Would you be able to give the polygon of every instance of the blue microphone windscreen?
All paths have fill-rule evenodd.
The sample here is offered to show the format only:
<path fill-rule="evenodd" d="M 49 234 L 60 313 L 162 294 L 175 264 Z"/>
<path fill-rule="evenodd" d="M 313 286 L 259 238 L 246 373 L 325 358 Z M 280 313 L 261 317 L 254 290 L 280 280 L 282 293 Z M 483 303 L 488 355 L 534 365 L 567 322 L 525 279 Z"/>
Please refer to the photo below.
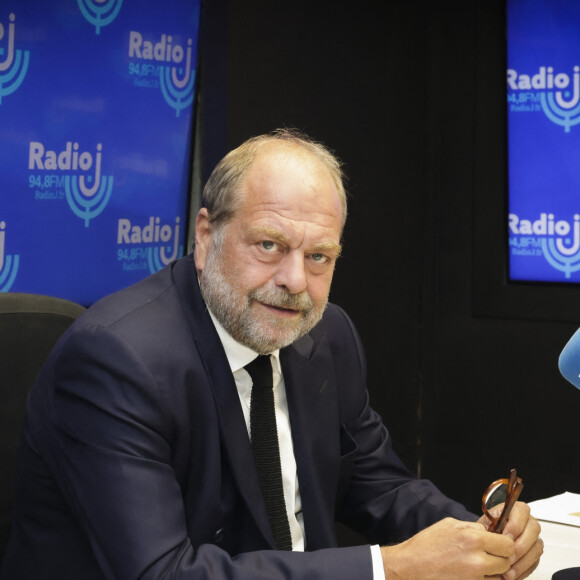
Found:
<path fill-rule="evenodd" d="M 559 369 L 563 377 L 576 387 L 580 389 L 580 329 L 578 329 L 570 339 L 562 351 L 559 358 Z"/>

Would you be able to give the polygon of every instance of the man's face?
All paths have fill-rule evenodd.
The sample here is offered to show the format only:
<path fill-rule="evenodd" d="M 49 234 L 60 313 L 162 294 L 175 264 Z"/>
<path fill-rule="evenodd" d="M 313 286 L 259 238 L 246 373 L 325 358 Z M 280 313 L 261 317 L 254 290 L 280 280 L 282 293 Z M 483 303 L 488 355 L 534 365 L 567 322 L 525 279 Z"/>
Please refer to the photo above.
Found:
<path fill-rule="evenodd" d="M 205 209 L 201 211 L 197 221 L 195 258 L 203 296 L 210 309 L 226 329 L 237 340 L 263 355 L 289 344 L 305 334 L 319 321 L 326 306 L 336 260 L 340 252 L 341 207 L 336 189 L 328 171 L 320 162 L 296 145 L 273 143 L 263 147 L 247 171 L 242 187 L 242 206 L 226 225 L 221 248 L 216 248 Z"/>

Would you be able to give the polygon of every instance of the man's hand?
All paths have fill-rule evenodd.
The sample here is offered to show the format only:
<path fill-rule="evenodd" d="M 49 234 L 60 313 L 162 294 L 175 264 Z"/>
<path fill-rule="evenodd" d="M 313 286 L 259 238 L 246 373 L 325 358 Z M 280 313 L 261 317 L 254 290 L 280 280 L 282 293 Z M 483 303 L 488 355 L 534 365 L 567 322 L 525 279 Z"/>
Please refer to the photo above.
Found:
<path fill-rule="evenodd" d="M 530 514 L 530 508 L 524 503 L 519 502 L 514 505 L 502 535 L 515 540 L 515 550 L 510 559 L 510 569 L 502 576 L 506 580 L 518 580 L 528 577 L 535 569 L 543 552 L 543 541 L 539 539 L 540 525 Z M 479 522 L 487 529 L 491 522 L 483 515 Z M 491 510 L 493 516 L 499 515 L 503 506 L 501 505 Z"/>
<path fill-rule="evenodd" d="M 386 580 L 420 579 L 424 580 L 435 579 L 439 580 L 454 579 L 476 580 L 486 577 L 498 578 L 512 569 L 512 563 L 516 554 L 516 543 L 512 537 L 506 533 L 501 535 L 488 532 L 484 524 L 459 521 L 451 518 L 447 518 L 427 528 L 401 544 L 381 548 Z M 513 534 L 522 527 L 522 516 L 510 528 Z M 520 548 L 522 549 L 529 544 L 531 538 L 527 538 Z"/>

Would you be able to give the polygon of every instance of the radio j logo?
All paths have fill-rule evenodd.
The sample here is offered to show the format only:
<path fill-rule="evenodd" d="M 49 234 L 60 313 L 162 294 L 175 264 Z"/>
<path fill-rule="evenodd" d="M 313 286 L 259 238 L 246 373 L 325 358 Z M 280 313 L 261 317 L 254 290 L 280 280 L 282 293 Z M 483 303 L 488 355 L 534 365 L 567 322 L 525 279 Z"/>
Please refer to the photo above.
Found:
<path fill-rule="evenodd" d="M 572 224 L 566 220 L 556 220 L 554 213 L 541 213 L 538 219 L 534 220 L 520 219 L 517 214 L 509 214 L 509 231 L 510 237 L 509 242 L 512 255 L 538 256 L 542 255 L 553 268 L 564 273 L 565 279 L 570 279 L 572 274 L 580 270 L 580 215 L 574 215 Z"/>
<path fill-rule="evenodd" d="M 519 73 L 516 69 L 507 69 L 508 101 L 511 112 L 532 112 L 542 110 L 549 120 L 558 125 L 563 127 L 565 132 L 569 134 L 571 127 L 580 123 L 580 66 L 576 65 L 573 69 L 572 79 L 568 74 L 561 72 L 556 73 L 553 66 L 541 66 L 536 74 L 531 75 Z"/>
<path fill-rule="evenodd" d="M 113 177 L 101 175 L 102 157 L 102 144 L 98 144 L 94 155 L 87 151 L 80 151 L 78 143 L 67 142 L 64 150 L 59 152 L 45 149 L 42 142 L 31 142 L 29 149 L 29 170 L 36 170 L 40 173 L 29 175 L 29 186 L 35 190 L 35 200 L 57 200 L 66 199 L 70 208 L 75 215 L 84 221 L 85 227 L 89 227 L 90 221 L 100 215 L 109 202 L 113 188 Z"/>
<path fill-rule="evenodd" d="M 129 74 L 134 77 L 134 86 L 160 87 L 165 101 L 176 111 L 176 117 L 179 117 L 181 112 L 193 103 L 194 94 L 195 70 L 192 66 L 193 38 L 188 38 L 186 47 L 175 42 L 171 35 L 162 34 L 157 42 L 145 40 L 139 31 L 130 31 L 129 44 L 129 58 L 133 59 L 129 68 Z"/>
<path fill-rule="evenodd" d="M 91 24 L 95 26 L 95 34 L 100 35 L 101 28 L 108 25 L 116 19 L 121 9 L 123 0 L 77 0 L 78 5 L 81 12 L 87 21 Z"/>
<path fill-rule="evenodd" d="M 16 24 L 16 18 L 14 13 L 9 15 L 8 24 L 0 22 L 0 106 L 3 98 L 15 92 L 21 85 L 27 73 L 29 64 L 30 52 L 21 50 L 15 48 Z"/>
<path fill-rule="evenodd" d="M 0 221 L 0 292 L 8 292 L 12 286 L 16 278 L 18 272 L 20 257 L 19 255 L 6 255 L 6 221 Z"/>
<path fill-rule="evenodd" d="M 138 270 L 146 270 L 153 274 L 183 255 L 183 247 L 180 243 L 180 218 L 176 216 L 173 228 L 168 224 L 162 224 L 161 218 L 151 216 L 146 224 L 142 226 L 133 223 L 128 219 L 119 219 L 117 233 L 117 258 L 122 264 L 122 269 L 127 271 Z"/>

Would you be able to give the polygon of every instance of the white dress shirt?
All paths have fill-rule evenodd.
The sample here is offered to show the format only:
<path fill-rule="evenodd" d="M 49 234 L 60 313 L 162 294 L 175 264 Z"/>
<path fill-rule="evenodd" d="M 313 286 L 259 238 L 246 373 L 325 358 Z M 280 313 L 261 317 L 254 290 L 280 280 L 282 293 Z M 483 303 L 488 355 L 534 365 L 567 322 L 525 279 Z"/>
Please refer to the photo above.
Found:
<path fill-rule="evenodd" d="M 284 380 L 279 359 L 279 349 L 270 354 L 273 370 L 275 410 L 280 452 L 284 496 L 292 540 L 292 551 L 304 551 L 305 543 L 304 524 L 292 438 Z M 258 353 L 236 341 L 223 327 L 215 317 L 212 312 L 208 309 L 225 351 L 229 365 L 233 374 L 246 424 L 250 437 L 250 408 L 252 384 L 252 379 L 244 367 L 258 357 Z M 371 546 L 371 553 L 373 569 L 373 580 L 385 580 L 382 559 L 379 546 Z"/>

